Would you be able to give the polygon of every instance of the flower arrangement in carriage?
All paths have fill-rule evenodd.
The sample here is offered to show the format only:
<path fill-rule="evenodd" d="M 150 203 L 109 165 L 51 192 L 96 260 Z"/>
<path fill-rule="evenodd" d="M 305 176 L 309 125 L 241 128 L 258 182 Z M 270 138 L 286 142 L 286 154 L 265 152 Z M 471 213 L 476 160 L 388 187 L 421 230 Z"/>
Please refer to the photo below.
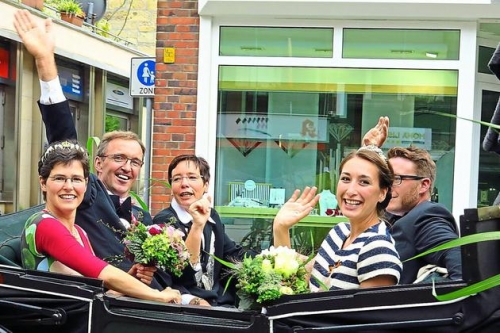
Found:
<path fill-rule="evenodd" d="M 125 256 L 133 262 L 139 263 L 150 266 L 154 266 L 167 271 L 178 277 L 180 277 L 189 260 L 189 255 L 183 238 L 185 233 L 168 224 L 156 224 L 147 226 L 140 222 L 134 222 L 128 230 L 124 238 L 125 252 Z"/>
<path fill-rule="evenodd" d="M 254 257 L 246 257 L 240 262 L 233 263 L 216 258 L 216 259 L 231 270 L 232 275 L 228 282 L 229 285 L 231 278 L 236 278 L 237 282 L 236 286 L 238 290 L 239 304 L 239 309 L 251 309 L 265 305 L 272 301 L 277 300 L 284 295 L 292 295 L 305 293 L 309 292 L 306 269 L 305 265 L 308 260 L 303 260 L 299 254 L 293 249 L 281 246 L 276 248 L 271 246 L 269 250 L 264 250 L 259 254 Z"/>

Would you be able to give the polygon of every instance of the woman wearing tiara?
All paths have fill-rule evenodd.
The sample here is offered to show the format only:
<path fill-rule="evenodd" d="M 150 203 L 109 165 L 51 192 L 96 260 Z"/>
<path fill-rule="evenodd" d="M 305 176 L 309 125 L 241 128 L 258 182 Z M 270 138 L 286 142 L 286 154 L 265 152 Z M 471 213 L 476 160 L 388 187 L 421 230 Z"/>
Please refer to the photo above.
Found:
<path fill-rule="evenodd" d="M 312 263 L 306 266 L 311 275 L 309 285 L 311 291 L 322 291 L 326 285 L 329 290 L 362 288 L 393 285 L 398 283 L 401 274 L 402 265 L 395 247 L 394 242 L 382 217 L 385 209 L 391 198 L 391 188 L 393 181 L 393 171 L 380 150 L 371 145 L 350 153 L 341 163 L 339 169 L 339 179 L 337 189 L 337 200 L 342 213 L 349 219 L 349 223 L 340 223 L 333 227 L 321 245 Z M 316 202 L 313 198 L 315 193 L 315 188 L 306 188 L 300 197 L 297 190 L 291 198 L 281 209 L 275 218 L 273 228 L 275 246 L 291 246 L 289 234 L 289 230 Z"/>
<path fill-rule="evenodd" d="M 128 274 L 96 257 L 93 251 L 85 231 L 75 223 L 76 210 L 82 201 L 86 190 L 89 173 L 89 164 L 88 155 L 85 149 L 75 142 L 64 141 L 51 144 L 43 154 L 38 164 L 39 181 L 46 204 L 45 209 L 31 216 L 26 223 L 21 237 L 23 266 L 28 269 L 39 270 L 75 275 L 80 275 L 103 280 L 106 287 L 123 294 L 142 299 L 176 303 L 180 302 L 180 295 L 179 291 L 169 288 L 162 291 L 155 290 Z"/>

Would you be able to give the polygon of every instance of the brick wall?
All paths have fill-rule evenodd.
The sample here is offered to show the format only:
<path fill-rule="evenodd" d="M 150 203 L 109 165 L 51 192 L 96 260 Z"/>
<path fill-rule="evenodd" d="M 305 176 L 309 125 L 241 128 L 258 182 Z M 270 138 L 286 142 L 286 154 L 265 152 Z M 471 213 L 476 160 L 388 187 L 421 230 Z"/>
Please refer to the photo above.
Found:
<path fill-rule="evenodd" d="M 167 180 L 168 166 L 171 160 L 176 156 L 182 154 L 195 154 L 195 127 L 197 94 L 199 19 L 197 11 L 198 0 L 158 0 L 156 43 L 156 83 L 154 103 L 154 125 L 152 139 L 153 143 L 152 152 L 152 178 L 157 179 Z M 150 211 L 153 215 L 170 205 L 170 190 L 164 186 L 158 185 L 152 188 Z M 176 57 L 174 64 L 163 64 L 163 52 L 166 47 L 175 47 Z"/>
<path fill-rule="evenodd" d="M 128 41 L 140 51 L 152 56 L 155 54 L 156 44 L 155 24 L 157 15 L 157 0 L 109 0 L 107 3 L 107 9 L 103 18 L 108 19 L 110 26 L 110 33 L 118 36 Z"/>

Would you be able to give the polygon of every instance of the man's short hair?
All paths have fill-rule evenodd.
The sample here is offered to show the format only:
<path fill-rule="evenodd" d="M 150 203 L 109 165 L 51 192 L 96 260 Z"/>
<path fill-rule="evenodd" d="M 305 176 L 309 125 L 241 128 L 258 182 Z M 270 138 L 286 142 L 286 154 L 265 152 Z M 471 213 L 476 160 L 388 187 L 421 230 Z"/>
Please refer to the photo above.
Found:
<path fill-rule="evenodd" d="M 394 147 L 390 149 L 387 154 L 388 159 L 399 157 L 404 158 L 411 161 L 415 164 L 416 168 L 416 175 L 423 177 L 429 178 L 431 182 L 430 189 L 432 190 L 433 186 L 436 176 L 436 165 L 428 151 L 414 146 L 411 146 L 406 148 L 400 147 Z"/>
<path fill-rule="evenodd" d="M 142 150 L 143 156 L 146 150 L 145 146 L 137 134 L 133 132 L 129 131 L 112 131 L 104 134 L 101 140 L 97 150 L 97 156 L 102 156 L 108 154 L 107 149 L 109 142 L 110 142 L 116 139 L 129 140 L 136 141 L 140 146 Z"/>

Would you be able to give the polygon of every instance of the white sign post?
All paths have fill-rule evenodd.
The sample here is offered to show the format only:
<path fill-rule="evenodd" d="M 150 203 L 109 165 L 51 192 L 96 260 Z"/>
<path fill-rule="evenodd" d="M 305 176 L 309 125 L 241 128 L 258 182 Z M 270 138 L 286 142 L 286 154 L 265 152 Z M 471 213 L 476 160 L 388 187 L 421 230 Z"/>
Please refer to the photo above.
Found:
<path fill-rule="evenodd" d="M 155 58 L 138 57 L 138 58 L 131 58 L 131 74 L 129 88 L 131 98 L 132 97 L 142 97 L 146 98 L 146 136 L 145 141 L 146 147 L 152 147 L 152 135 L 151 131 L 153 115 L 152 100 L 154 96 L 155 88 L 155 78 L 156 74 L 155 65 Z M 150 149 L 146 149 L 144 156 L 144 172 L 145 176 L 144 185 L 145 190 L 143 196 L 144 202 L 149 206 L 149 187 L 151 156 Z"/>
<path fill-rule="evenodd" d="M 130 88 L 130 96 L 135 97 L 154 97 L 155 76 L 155 58 L 144 57 L 131 58 L 131 67 Z"/>

